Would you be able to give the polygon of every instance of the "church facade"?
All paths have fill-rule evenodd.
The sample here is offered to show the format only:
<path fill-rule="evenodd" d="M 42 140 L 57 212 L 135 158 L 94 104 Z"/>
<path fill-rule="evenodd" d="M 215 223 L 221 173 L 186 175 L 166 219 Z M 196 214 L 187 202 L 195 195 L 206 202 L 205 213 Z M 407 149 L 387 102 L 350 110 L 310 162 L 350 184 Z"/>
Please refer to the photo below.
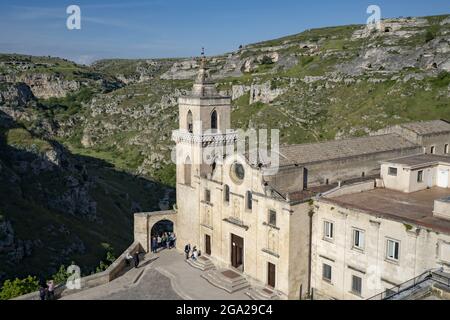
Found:
<path fill-rule="evenodd" d="M 301 145 L 281 146 L 278 153 L 279 165 L 277 172 L 263 170 L 271 164 L 257 156 L 257 162 L 249 160 L 249 153 L 226 155 L 222 150 L 234 151 L 240 137 L 231 127 L 231 98 L 220 95 L 210 79 L 204 57 L 199 72 L 190 95 L 179 98 L 179 129 L 172 134 L 176 147 L 176 163 L 177 197 L 176 210 L 161 214 L 174 221 L 178 248 L 181 252 L 186 244 L 197 247 L 218 269 L 229 269 L 245 277 L 250 284 L 270 288 L 275 291 L 284 299 L 301 299 L 311 293 L 318 279 L 311 276 L 318 267 L 312 264 L 321 259 L 314 256 L 318 244 L 314 233 L 322 227 L 317 227 L 317 210 L 325 205 L 318 205 L 321 196 L 335 190 L 379 178 L 381 161 L 432 152 L 448 153 L 450 138 L 450 124 L 439 121 L 430 125 L 431 129 L 425 132 L 416 132 L 413 140 L 407 128 L 395 127 L 368 137 Z M 135 238 L 148 251 L 151 225 L 159 219 L 157 213 L 148 215 L 139 214 L 135 215 Z M 426 147 L 421 143 L 422 139 L 427 143 Z M 440 145 L 433 146 L 434 141 Z"/>

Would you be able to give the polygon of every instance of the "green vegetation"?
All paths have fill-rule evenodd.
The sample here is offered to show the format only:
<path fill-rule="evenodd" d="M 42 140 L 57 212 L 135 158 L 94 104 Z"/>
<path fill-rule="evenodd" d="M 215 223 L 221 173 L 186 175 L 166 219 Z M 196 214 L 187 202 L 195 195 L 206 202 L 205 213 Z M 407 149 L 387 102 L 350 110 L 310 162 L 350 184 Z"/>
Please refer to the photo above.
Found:
<path fill-rule="evenodd" d="M 78 113 L 82 110 L 82 104 L 87 103 L 91 100 L 95 93 L 93 89 L 89 87 L 82 87 L 80 90 L 74 93 L 70 94 L 63 98 L 51 98 L 47 100 L 41 100 L 40 103 L 53 111 L 53 112 L 58 114 L 58 116 L 69 117 Z M 58 108 L 60 110 L 54 110 Z"/>
<path fill-rule="evenodd" d="M 0 300 L 7 300 L 15 298 L 19 296 L 34 292 L 39 289 L 39 280 L 34 276 L 29 276 L 23 279 L 16 278 L 15 280 L 6 280 L 3 285 L 0 289 Z M 105 259 L 100 261 L 99 264 L 91 274 L 105 271 L 116 259 L 114 254 L 114 250 L 108 243 L 103 243 L 102 246 L 106 251 L 106 255 Z M 67 281 L 71 274 L 67 272 L 67 266 L 61 265 L 58 271 L 54 275 L 50 277 L 56 285 L 63 284 Z M 75 262 L 72 262 L 72 265 L 75 265 Z M 85 275 L 89 275 L 86 272 Z"/>
<path fill-rule="evenodd" d="M 16 147 L 20 149 L 29 150 L 35 150 L 40 153 L 44 153 L 53 149 L 50 143 L 44 140 L 34 137 L 30 132 L 25 129 L 21 128 L 15 128 L 7 131 L 6 136 L 6 141 L 8 145 Z"/>
<path fill-rule="evenodd" d="M 39 286 L 39 282 L 37 278 L 29 276 L 21 280 L 17 278 L 14 280 L 6 280 L 3 284 L 0 291 L 0 300 L 7 300 L 38 290 Z"/>

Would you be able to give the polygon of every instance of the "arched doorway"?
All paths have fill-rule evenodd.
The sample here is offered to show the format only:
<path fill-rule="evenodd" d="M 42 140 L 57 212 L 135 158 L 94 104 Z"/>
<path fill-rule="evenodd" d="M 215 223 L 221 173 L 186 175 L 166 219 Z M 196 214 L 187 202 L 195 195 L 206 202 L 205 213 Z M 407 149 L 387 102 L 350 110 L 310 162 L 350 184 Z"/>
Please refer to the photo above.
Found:
<path fill-rule="evenodd" d="M 155 236 L 161 236 L 165 233 L 170 233 L 174 232 L 174 225 L 172 221 L 164 219 L 165 220 L 161 220 L 153 225 L 153 226 L 150 233 L 152 237 Z"/>

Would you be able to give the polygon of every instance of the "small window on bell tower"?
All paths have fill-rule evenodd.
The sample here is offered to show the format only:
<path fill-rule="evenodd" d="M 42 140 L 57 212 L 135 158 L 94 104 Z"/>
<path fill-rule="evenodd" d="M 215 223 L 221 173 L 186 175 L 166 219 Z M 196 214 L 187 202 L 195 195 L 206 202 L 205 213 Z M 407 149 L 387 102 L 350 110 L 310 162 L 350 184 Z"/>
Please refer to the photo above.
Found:
<path fill-rule="evenodd" d="M 187 115 L 187 129 L 189 133 L 193 133 L 193 118 L 192 113 L 190 110 Z"/>
<path fill-rule="evenodd" d="M 216 130 L 218 129 L 217 112 L 218 111 L 214 110 L 211 115 L 211 128 L 212 130 Z"/>

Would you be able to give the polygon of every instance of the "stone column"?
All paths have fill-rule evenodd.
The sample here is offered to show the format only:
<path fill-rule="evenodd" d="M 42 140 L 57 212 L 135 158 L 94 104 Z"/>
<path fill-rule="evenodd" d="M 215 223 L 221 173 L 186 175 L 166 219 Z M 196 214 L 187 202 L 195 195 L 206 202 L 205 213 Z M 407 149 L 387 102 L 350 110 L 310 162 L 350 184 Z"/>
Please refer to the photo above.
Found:
<path fill-rule="evenodd" d="M 149 237 L 148 222 L 148 215 L 143 213 L 138 213 L 134 215 L 134 239 L 135 241 L 140 243 L 142 247 L 147 253 L 150 251 L 149 244 L 149 240 L 148 235 Z"/>

